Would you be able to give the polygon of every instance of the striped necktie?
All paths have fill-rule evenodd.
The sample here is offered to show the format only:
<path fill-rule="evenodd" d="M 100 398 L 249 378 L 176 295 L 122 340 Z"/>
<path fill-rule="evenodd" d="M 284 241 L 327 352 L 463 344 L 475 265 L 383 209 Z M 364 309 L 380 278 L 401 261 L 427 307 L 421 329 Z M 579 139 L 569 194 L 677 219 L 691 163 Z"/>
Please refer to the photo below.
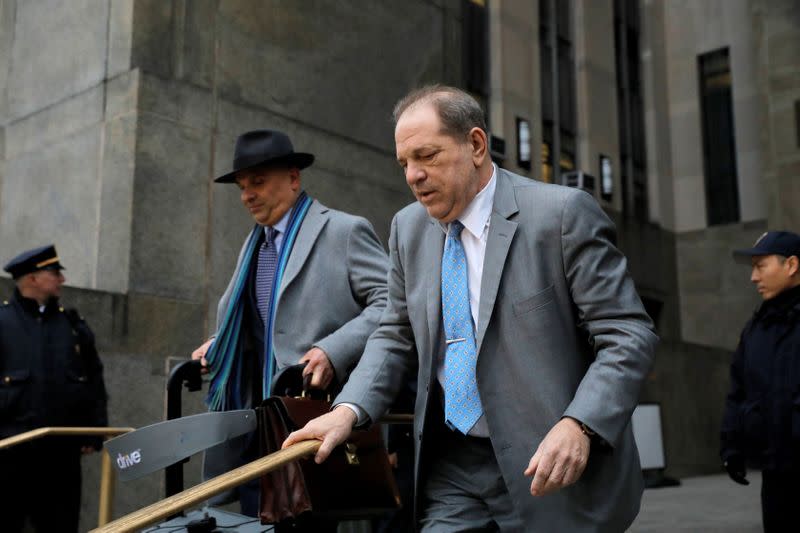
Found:
<path fill-rule="evenodd" d="M 466 255 L 459 236 L 464 228 L 460 221 L 453 221 L 450 225 L 448 236 L 442 259 L 442 269 L 441 284 L 443 323 L 446 339 L 445 366 L 445 418 L 447 423 L 466 435 L 482 415 L 482 408 L 477 387 L 476 373 L 477 353 L 473 322 L 470 307 Z"/>
<path fill-rule="evenodd" d="M 272 291 L 277 265 L 277 251 L 275 245 L 275 239 L 278 233 L 275 228 L 269 227 L 267 233 L 266 239 L 262 244 L 259 250 L 256 278 L 256 292 L 257 306 L 261 317 L 266 326 L 269 316 L 272 297 Z"/>

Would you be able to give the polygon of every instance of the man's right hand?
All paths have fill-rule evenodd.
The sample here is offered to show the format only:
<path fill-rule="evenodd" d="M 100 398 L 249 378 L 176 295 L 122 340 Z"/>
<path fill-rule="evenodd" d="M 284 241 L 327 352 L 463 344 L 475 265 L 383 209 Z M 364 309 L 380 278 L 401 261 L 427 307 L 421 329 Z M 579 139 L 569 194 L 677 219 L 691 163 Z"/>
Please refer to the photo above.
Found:
<path fill-rule="evenodd" d="M 291 433 L 282 445 L 282 449 L 299 442 L 307 440 L 321 440 L 322 444 L 316 454 L 315 461 L 318 465 L 326 460 L 335 447 L 342 443 L 348 438 L 357 419 L 355 412 L 347 406 L 340 405 L 329 412 L 310 421 L 302 428 Z"/>
<path fill-rule="evenodd" d="M 727 471 L 730 478 L 735 482 L 742 485 L 749 485 L 749 482 L 746 478 L 746 469 L 744 461 L 740 456 L 732 456 L 725 461 L 724 466 Z"/>
<path fill-rule="evenodd" d="M 209 370 L 205 356 L 210 346 L 214 339 L 212 338 L 207 341 L 195 350 L 193 351 L 191 356 L 192 360 L 200 360 L 201 364 L 201 374 L 207 374 Z"/>

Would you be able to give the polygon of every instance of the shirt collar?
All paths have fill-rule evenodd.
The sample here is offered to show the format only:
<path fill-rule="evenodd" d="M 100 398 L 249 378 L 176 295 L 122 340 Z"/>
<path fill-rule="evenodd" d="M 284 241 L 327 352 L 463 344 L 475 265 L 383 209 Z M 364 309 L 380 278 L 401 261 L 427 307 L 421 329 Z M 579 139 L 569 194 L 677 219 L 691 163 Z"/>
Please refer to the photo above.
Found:
<path fill-rule="evenodd" d="M 497 169 L 496 165 L 492 162 L 492 174 L 490 179 L 486 186 L 477 194 L 466 208 L 457 219 L 462 223 L 466 230 L 479 239 L 488 223 L 491 215 L 496 187 L 496 179 Z M 445 224 L 439 223 L 442 229 L 446 234 L 449 224 Z"/>
<path fill-rule="evenodd" d="M 281 235 L 285 234 L 286 229 L 288 225 L 289 219 L 293 210 L 293 206 L 292 208 L 288 209 L 284 215 L 278 222 L 278 223 L 272 226 L 263 226 L 265 236 L 268 236 L 268 231 L 270 227 L 274 228 Z"/>
<path fill-rule="evenodd" d="M 759 314 L 767 314 L 771 313 L 786 314 L 788 310 L 800 304 L 800 286 L 796 286 L 783 291 L 771 299 L 763 302 L 758 311 Z"/>
<path fill-rule="evenodd" d="M 14 288 L 14 297 L 25 311 L 35 316 L 47 313 L 47 314 L 51 314 L 61 306 L 58 299 L 53 297 L 49 298 L 43 309 L 41 305 L 34 299 L 28 298 L 22 295 L 18 288 Z"/>

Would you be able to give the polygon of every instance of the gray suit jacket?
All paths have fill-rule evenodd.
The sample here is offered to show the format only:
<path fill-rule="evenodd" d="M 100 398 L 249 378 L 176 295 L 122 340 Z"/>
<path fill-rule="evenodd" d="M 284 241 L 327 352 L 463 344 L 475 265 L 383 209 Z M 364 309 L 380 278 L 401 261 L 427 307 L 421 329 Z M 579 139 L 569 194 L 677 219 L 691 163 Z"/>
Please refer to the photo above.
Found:
<path fill-rule="evenodd" d="M 295 364 L 313 346 L 319 347 L 328 355 L 339 381 L 343 382 L 361 355 L 368 338 L 375 329 L 386 303 L 386 288 L 387 256 L 370 223 L 365 219 L 328 208 L 314 199 L 300 227 L 279 288 L 275 313 L 274 346 L 278 369 Z M 238 438 L 207 451 L 204 463 L 204 478 L 211 478 L 243 464 L 242 456 L 248 439 Z M 245 260 L 243 246 L 229 285 L 218 304 L 217 325 L 218 330 L 230 300 L 234 283 Z M 230 500 L 232 495 L 228 493 L 212 501 L 216 503 Z"/>
<path fill-rule="evenodd" d="M 638 456 L 629 422 L 643 381 L 651 365 L 657 338 L 626 269 L 626 258 L 612 245 L 614 226 L 591 196 L 578 190 L 542 184 L 499 169 L 484 264 L 477 332 L 478 361 L 477 372 L 478 386 L 496 457 L 516 509 L 531 531 L 624 531 L 637 514 L 643 486 Z M 350 402 L 360 406 L 376 421 L 387 408 L 417 353 L 419 368 L 414 430 L 420 443 L 416 461 L 417 484 L 425 474 L 420 471 L 420 456 L 425 450 L 424 428 L 442 342 L 440 279 L 445 234 L 417 202 L 400 211 L 393 221 L 390 240 L 389 300 L 378 329 L 371 336 L 361 360 L 336 402 Z M 585 422 L 612 446 L 607 450 L 593 447 L 585 473 L 576 484 L 545 497 L 535 498 L 529 494 L 530 480 L 522 474 L 542 438 L 565 415 Z"/>
<path fill-rule="evenodd" d="M 369 335 L 375 330 L 386 303 L 386 274 L 388 266 L 386 254 L 370 223 L 365 219 L 331 209 L 314 200 L 299 230 L 280 285 L 275 313 L 274 346 L 279 369 L 294 364 L 313 346 L 319 347 L 328 355 L 340 381 L 344 380 L 361 355 Z M 217 318 L 217 330 L 221 325 L 239 272 L 243 265 L 246 242 L 242 248 L 230 282 L 218 305 Z"/>

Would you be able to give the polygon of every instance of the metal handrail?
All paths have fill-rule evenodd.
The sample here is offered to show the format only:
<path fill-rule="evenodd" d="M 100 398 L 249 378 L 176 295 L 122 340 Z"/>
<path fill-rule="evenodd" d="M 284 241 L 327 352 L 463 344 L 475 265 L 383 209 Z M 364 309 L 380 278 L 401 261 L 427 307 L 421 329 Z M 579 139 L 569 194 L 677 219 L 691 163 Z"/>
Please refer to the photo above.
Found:
<path fill-rule="evenodd" d="M 15 445 L 34 440 L 47 436 L 115 436 L 132 431 L 135 428 L 125 427 L 44 427 L 22 433 L 0 440 L 0 449 L 8 448 Z"/>
<path fill-rule="evenodd" d="M 110 437 L 133 431 L 133 428 L 125 427 L 44 427 L 29 431 L 0 440 L 0 450 L 49 436 L 93 436 Z M 98 526 L 103 526 L 111 520 L 112 515 L 114 488 L 114 473 L 109 455 L 104 449 L 101 453 L 101 474 L 98 519 Z"/>
<path fill-rule="evenodd" d="M 158 502 L 122 517 L 102 527 L 95 529 L 90 533 L 121 533 L 137 531 L 193 506 L 197 505 L 215 495 L 247 482 L 303 457 L 316 453 L 322 443 L 315 439 L 301 442 L 237 468 Z"/>
<path fill-rule="evenodd" d="M 96 529 L 89 533 L 120 533 L 137 531 L 165 519 L 176 515 L 186 509 L 197 505 L 215 495 L 240 485 L 303 457 L 314 454 L 319 448 L 322 442 L 315 440 L 307 440 L 261 458 L 197 485 L 191 488 L 175 494 Z M 390 424 L 412 424 L 414 416 L 410 414 L 386 414 L 379 422 Z"/>

